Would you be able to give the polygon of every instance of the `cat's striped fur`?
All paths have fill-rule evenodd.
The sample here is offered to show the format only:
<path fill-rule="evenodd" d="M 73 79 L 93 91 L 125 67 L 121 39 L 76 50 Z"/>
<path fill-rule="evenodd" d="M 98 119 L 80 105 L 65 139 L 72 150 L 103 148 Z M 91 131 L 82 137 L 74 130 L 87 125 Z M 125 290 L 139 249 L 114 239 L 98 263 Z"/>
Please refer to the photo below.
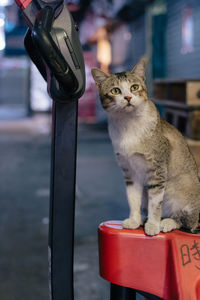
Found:
<path fill-rule="evenodd" d="M 126 183 L 127 195 L 130 207 L 130 217 L 123 222 L 124 228 L 136 229 L 143 223 L 147 235 L 157 235 L 160 231 L 167 232 L 177 228 L 184 227 L 193 230 L 197 227 L 198 223 L 200 207 L 200 184 L 196 164 L 183 137 L 178 130 L 161 118 L 153 102 L 148 99 L 145 81 L 145 61 L 141 59 L 132 71 L 108 75 L 98 69 L 92 69 L 92 74 L 99 90 L 102 105 L 107 113 L 108 118 L 109 132 L 111 138 L 118 162 L 124 174 Z M 115 91 L 118 94 L 113 94 L 113 87 Z"/>

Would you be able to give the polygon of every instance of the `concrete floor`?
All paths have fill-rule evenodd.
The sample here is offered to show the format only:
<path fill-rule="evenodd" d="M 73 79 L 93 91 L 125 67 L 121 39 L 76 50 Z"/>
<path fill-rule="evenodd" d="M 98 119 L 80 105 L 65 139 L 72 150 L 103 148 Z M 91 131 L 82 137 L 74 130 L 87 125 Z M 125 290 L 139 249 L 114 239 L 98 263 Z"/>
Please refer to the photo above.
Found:
<path fill-rule="evenodd" d="M 0 233 L 1 237 L 0 256 L 0 300 L 48 300 L 48 275 L 47 252 L 48 221 L 50 157 L 50 119 L 46 116 L 37 116 L 31 119 L 0 122 L 0 159 L 1 163 L 0 174 L 0 197 L 1 201 L 0 218 Z M 75 242 L 75 262 L 74 266 L 75 276 L 75 300 L 102 300 L 109 299 L 109 284 L 99 277 L 98 270 L 97 227 L 103 221 L 109 219 L 123 219 L 128 213 L 128 206 L 126 201 L 124 187 L 121 175 L 112 152 L 112 148 L 106 131 L 80 126 L 79 133 L 77 175 L 76 223 Z"/>
<path fill-rule="evenodd" d="M 0 204 L 0 234 L 1 238 L 0 255 L 0 300 L 48 300 L 48 281 L 47 246 L 48 224 L 49 188 L 50 158 L 50 118 L 46 116 L 36 116 L 30 119 L 0 122 Z M 90 126 L 79 126 L 78 151 L 77 180 L 76 219 L 75 246 L 75 262 L 74 266 L 75 276 L 75 300 L 104 300 L 109 299 L 109 284 L 99 277 L 98 270 L 97 227 L 102 221 L 112 219 L 124 219 L 128 214 L 128 205 L 126 199 L 123 179 L 114 157 L 112 147 L 106 130 Z M 188 141 L 200 167 L 199 151 L 200 142 Z"/>

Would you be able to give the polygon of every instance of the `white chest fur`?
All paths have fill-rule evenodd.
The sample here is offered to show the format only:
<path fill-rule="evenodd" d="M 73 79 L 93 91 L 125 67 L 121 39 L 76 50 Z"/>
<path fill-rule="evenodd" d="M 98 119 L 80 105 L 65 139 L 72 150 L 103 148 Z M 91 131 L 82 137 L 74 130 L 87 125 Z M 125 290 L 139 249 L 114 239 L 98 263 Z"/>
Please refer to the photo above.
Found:
<path fill-rule="evenodd" d="M 156 125 L 156 116 L 148 113 L 145 110 L 141 115 L 134 115 L 134 113 L 129 115 L 122 115 L 117 117 L 113 117 L 109 118 L 109 133 L 111 138 L 115 153 L 119 153 L 122 158 L 125 165 L 124 167 L 128 167 L 129 171 L 131 171 L 133 177 L 139 177 L 138 179 L 143 181 L 145 178 L 147 170 L 147 163 L 144 154 L 142 150 L 146 138 L 151 136 L 152 130 Z"/>
<path fill-rule="evenodd" d="M 135 126 L 130 126 L 134 124 L 123 124 L 123 122 L 122 121 L 119 128 L 116 124 L 110 124 L 109 127 L 109 132 L 112 142 L 115 152 L 118 152 L 122 155 L 129 156 L 134 152 L 136 147 L 140 140 L 137 133 L 135 131 Z"/>
<path fill-rule="evenodd" d="M 152 125 L 152 120 L 148 115 L 144 114 L 138 116 L 133 113 L 130 114 L 120 115 L 118 117 L 114 117 L 109 118 L 109 132 L 115 152 L 118 152 L 123 155 L 127 156 L 131 156 L 134 152 L 138 152 L 138 147 L 142 142 L 150 133 L 153 124 Z M 155 123 L 155 118 L 153 121 Z"/>

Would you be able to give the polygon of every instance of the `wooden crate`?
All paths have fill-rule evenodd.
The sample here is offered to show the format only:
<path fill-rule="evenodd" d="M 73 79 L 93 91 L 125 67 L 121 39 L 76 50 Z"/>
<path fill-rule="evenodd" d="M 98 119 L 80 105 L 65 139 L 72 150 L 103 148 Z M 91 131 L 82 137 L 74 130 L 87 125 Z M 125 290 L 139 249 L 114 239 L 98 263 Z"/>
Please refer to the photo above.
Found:
<path fill-rule="evenodd" d="M 167 121 L 177 128 L 184 136 L 193 139 L 200 140 L 200 106 L 187 105 L 187 104 L 176 102 L 175 101 L 157 100 L 154 99 L 154 103 L 158 105 L 162 105 L 162 117 Z"/>
<path fill-rule="evenodd" d="M 154 80 L 153 98 L 160 100 L 165 100 L 174 101 L 187 104 L 188 105 L 196 105 L 196 106 L 200 105 L 200 80 L 174 80 L 164 79 Z"/>

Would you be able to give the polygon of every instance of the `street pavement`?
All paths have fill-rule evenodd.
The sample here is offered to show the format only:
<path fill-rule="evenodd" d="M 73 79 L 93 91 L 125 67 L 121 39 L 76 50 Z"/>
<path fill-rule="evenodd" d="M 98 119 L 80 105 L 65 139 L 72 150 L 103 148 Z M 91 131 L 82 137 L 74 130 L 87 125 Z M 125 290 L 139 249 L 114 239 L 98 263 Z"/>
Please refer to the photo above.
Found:
<path fill-rule="evenodd" d="M 50 157 L 50 146 L 51 142 L 50 133 L 51 121 L 49 116 L 38 115 L 32 118 L 12 121 L 0 121 L 0 200 L 0 234 L 1 238 L 0 253 L 0 300 L 48 300 L 48 265 L 47 256 L 48 224 Z M 78 148 L 76 200 L 75 260 L 74 264 L 75 280 L 75 300 L 104 300 L 109 299 L 109 284 L 100 278 L 98 270 L 97 228 L 102 221 L 112 219 L 124 219 L 128 213 L 128 208 L 122 176 L 114 157 L 111 144 L 106 129 L 97 127 L 80 125 L 78 139 Z"/>
<path fill-rule="evenodd" d="M 51 140 L 50 135 L 51 121 L 49 115 L 36 115 L 31 118 L 12 121 L 0 121 L 0 211 L 0 234 L 1 238 L 0 253 L 0 300 L 48 300 L 48 267 L 47 252 L 48 230 L 48 218 L 50 175 L 50 148 Z M 125 188 L 121 172 L 116 162 L 109 137 L 105 126 L 80 125 L 78 133 L 78 147 L 76 201 L 75 242 L 75 260 L 74 264 L 75 284 L 75 300 L 109 300 L 109 284 L 100 278 L 98 270 L 97 228 L 100 223 L 106 220 L 122 220 L 128 216 L 128 206 L 125 193 Z M 199 163 L 199 153 L 200 143 L 196 141 L 188 141 Z M 137 299 L 143 299 L 139 295 Z"/>

